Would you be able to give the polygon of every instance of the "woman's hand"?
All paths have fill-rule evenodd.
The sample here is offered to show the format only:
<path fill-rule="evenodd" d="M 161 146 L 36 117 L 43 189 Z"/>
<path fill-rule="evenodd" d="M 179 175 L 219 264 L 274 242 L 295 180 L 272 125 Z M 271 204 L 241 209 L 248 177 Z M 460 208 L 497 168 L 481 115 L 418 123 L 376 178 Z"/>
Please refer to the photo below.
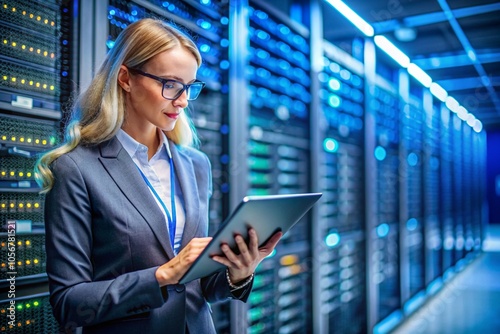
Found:
<path fill-rule="evenodd" d="M 194 238 L 180 251 L 178 255 L 168 262 L 158 268 L 155 274 L 157 280 L 161 286 L 172 284 L 177 284 L 182 276 L 184 275 L 212 239 L 211 237 L 206 237 L 204 238 Z"/>
<path fill-rule="evenodd" d="M 227 244 L 221 245 L 221 249 L 225 256 L 213 256 L 212 259 L 228 267 L 229 274 L 231 282 L 235 284 L 247 278 L 254 273 L 257 266 L 262 260 L 272 252 L 282 236 L 282 232 L 278 232 L 273 235 L 266 244 L 259 248 L 258 236 L 254 229 L 249 229 L 248 233 L 249 237 L 248 245 L 242 236 L 240 235 L 235 236 L 235 241 L 238 247 L 240 255 L 238 255 L 233 252 Z"/>

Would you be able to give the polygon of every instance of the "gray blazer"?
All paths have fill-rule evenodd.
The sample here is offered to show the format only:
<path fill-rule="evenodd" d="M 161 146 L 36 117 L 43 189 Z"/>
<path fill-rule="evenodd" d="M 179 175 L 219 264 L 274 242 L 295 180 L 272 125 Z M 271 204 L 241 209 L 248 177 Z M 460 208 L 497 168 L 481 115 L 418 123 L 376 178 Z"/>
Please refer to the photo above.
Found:
<path fill-rule="evenodd" d="M 66 331 L 82 326 L 85 333 L 184 333 L 187 326 L 190 333 L 215 333 L 209 303 L 235 297 L 246 302 L 252 285 L 235 295 L 231 294 L 224 272 L 183 285 L 171 285 L 160 289 L 155 277 L 157 268 L 174 257 L 164 217 L 132 160 L 116 137 L 108 141 L 96 146 L 79 146 L 56 160 L 52 166 L 55 179 L 54 188 L 46 195 L 45 210 L 47 269 L 50 291 L 50 300 L 56 318 Z M 176 174 L 184 195 L 186 221 L 181 247 L 185 246 L 192 238 L 206 236 L 208 232 L 208 206 L 211 189 L 210 163 L 206 155 L 195 149 L 176 146 L 170 142 L 170 148 L 176 169 Z"/>

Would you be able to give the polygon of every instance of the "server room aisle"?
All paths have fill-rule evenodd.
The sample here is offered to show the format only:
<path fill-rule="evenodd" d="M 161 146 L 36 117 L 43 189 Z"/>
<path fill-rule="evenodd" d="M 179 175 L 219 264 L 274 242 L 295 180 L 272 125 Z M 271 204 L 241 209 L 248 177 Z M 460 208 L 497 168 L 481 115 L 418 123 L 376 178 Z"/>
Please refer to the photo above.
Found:
<path fill-rule="evenodd" d="M 434 334 L 500 334 L 500 225 L 489 225 L 487 236 L 484 243 L 484 253 L 451 280 L 424 306 L 392 333 L 394 334 L 413 334 L 417 333 Z"/>

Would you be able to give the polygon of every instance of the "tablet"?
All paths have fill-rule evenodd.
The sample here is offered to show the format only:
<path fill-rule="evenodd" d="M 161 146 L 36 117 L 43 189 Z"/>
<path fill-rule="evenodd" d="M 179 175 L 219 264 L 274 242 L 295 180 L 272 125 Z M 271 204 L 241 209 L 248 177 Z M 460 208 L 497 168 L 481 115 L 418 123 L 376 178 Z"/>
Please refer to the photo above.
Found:
<path fill-rule="evenodd" d="M 256 230 L 260 246 L 264 245 L 275 232 L 280 231 L 284 234 L 291 228 L 305 215 L 321 196 L 321 193 L 305 193 L 301 194 L 270 195 L 264 196 L 250 196 L 244 197 L 232 214 L 222 223 L 210 242 L 190 268 L 178 282 L 184 284 L 196 279 L 208 276 L 218 271 L 225 270 L 225 266 L 211 259 L 212 255 L 222 254 L 220 247 L 223 242 L 227 244 L 234 250 L 238 248 L 234 240 L 234 235 L 239 234 L 248 240 L 248 230 L 251 226 Z"/>

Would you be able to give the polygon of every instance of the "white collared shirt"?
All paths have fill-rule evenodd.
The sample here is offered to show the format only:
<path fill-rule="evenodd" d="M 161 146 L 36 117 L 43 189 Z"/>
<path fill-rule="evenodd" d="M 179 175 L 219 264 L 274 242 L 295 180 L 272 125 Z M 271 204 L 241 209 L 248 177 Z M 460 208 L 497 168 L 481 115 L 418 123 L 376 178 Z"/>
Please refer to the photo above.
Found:
<path fill-rule="evenodd" d="M 152 158 L 148 161 L 148 148 L 134 139 L 124 131 L 120 129 L 116 136 L 124 148 L 141 171 L 151 184 L 171 214 L 172 216 L 171 196 L 170 163 L 171 153 L 169 149 L 168 140 L 164 133 L 160 130 L 160 143 L 158 148 Z M 176 255 L 180 247 L 185 224 L 185 217 L 184 204 L 181 187 L 176 176 L 175 179 L 176 227 L 174 245 L 174 252 Z M 165 222 L 168 230 L 168 220 L 167 215 L 159 201 L 150 188 L 150 190 L 165 218 Z"/>

